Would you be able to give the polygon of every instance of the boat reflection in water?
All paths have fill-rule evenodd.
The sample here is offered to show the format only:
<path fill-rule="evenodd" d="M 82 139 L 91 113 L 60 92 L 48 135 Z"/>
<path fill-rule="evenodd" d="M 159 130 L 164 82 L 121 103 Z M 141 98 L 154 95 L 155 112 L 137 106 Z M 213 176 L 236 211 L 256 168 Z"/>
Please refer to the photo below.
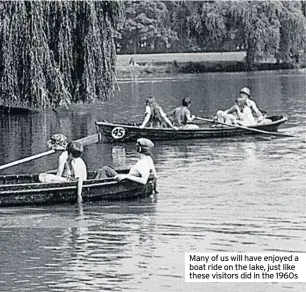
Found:
<path fill-rule="evenodd" d="M 121 289 L 130 289 L 129 281 L 135 279 L 135 275 L 141 275 L 143 271 L 149 268 L 149 262 L 154 255 L 156 227 L 155 220 L 155 204 L 148 199 L 144 201 L 126 204 L 92 206 L 84 208 L 83 214 L 76 217 L 76 221 L 79 226 L 66 229 L 62 235 L 63 240 L 62 245 L 65 249 L 66 255 L 62 262 L 61 279 L 57 281 L 51 286 L 58 289 L 63 289 L 74 288 L 78 291 L 86 291 L 93 287 L 101 291 Z M 66 283 L 66 278 L 70 278 L 70 283 Z"/>
<path fill-rule="evenodd" d="M 32 289 L 36 291 L 45 291 L 47 285 L 49 289 L 56 289 L 65 291 L 73 289 L 77 291 L 91 291 L 92 286 L 101 291 L 129 288 L 129 280 L 134 279 L 136 275 L 141 275 L 143 271 L 149 268 L 149 261 L 154 256 L 156 227 L 156 204 L 153 199 L 148 198 L 136 202 L 104 203 L 89 205 L 77 208 L 73 206 L 34 209 L 31 216 L 26 216 L 17 209 L 2 209 L 3 211 L 11 210 L 10 218 L 5 223 L 13 228 L 1 233 L 1 240 L 7 240 L 6 248 L 2 249 L 2 266 L 7 268 L 1 272 L 2 277 L 1 284 L 3 291 L 8 291 L 22 283 L 23 289 Z M 19 255 L 23 255 L 21 261 Z"/>

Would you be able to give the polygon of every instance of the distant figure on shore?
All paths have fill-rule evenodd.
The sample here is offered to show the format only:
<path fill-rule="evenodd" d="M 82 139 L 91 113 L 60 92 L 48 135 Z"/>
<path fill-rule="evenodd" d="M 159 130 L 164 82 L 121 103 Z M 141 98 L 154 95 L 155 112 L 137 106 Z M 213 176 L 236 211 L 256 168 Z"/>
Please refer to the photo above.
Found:
<path fill-rule="evenodd" d="M 191 104 L 191 100 L 188 96 L 182 100 L 182 106 L 176 108 L 169 113 L 169 116 L 174 126 L 176 126 L 180 128 L 181 129 L 196 129 L 200 126 L 190 123 L 195 119 L 195 115 L 191 115 L 189 108 Z"/>
<path fill-rule="evenodd" d="M 136 150 L 140 155 L 139 159 L 130 169 L 128 174 L 119 174 L 111 167 L 105 166 L 98 170 L 95 179 L 100 179 L 112 177 L 118 181 L 121 181 L 127 179 L 144 185 L 147 184 L 150 175 L 152 174 L 156 182 L 157 178 L 157 175 L 154 163 L 152 157 L 151 149 L 154 147 L 154 143 L 150 140 L 145 138 L 138 138 L 136 144 Z"/>
<path fill-rule="evenodd" d="M 267 122 L 269 121 L 263 121 L 265 120 L 264 116 L 260 110 L 259 110 L 255 101 L 250 98 L 250 96 L 251 92 L 249 88 L 245 87 L 240 90 L 240 96 L 232 107 L 224 111 L 222 110 L 218 110 L 216 115 L 217 121 L 224 123 L 231 124 L 235 124 L 236 120 L 240 119 L 239 118 L 239 111 L 240 109 L 238 103 L 244 107 L 248 107 L 251 111 L 252 115 L 254 119 L 255 123 Z"/>
<path fill-rule="evenodd" d="M 134 67 L 139 67 L 140 65 L 135 62 L 134 58 L 130 58 L 129 65 L 129 66 Z"/>
<path fill-rule="evenodd" d="M 140 128 L 149 127 L 157 128 L 170 127 L 174 129 L 177 129 L 171 122 L 160 106 L 156 101 L 157 100 L 153 97 L 151 96 L 146 99 L 145 108 L 145 117 L 142 124 L 141 124 Z"/>

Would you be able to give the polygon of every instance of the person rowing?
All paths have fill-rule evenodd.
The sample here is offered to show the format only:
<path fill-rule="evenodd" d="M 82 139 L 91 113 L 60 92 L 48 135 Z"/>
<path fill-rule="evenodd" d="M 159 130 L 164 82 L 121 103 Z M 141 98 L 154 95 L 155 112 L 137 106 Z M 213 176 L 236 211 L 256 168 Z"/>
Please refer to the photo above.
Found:
<path fill-rule="evenodd" d="M 250 108 L 253 119 L 249 116 L 248 120 L 250 120 L 246 123 L 258 124 L 257 123 L 271 122 L 270 120 L 266 119 L 262 113 L 258 108 L 256 102 L 250 98 L 251 92 L 249 88 L 245 87 L 240 90 L 240 95 L 237 99 L 235 104 L 230 108 L 224 111 L 222 110 L 218 110 L 216 116 L 217 121 L 223 123 L 231 124 L 235 124 L 236 120 L 241 120 L 241 116 L 240 114 L 240 119 L 239 116 L 239 111 L 241 113 L 240 109 L 241 105 L 243 108 L 247 107 L 246 111 L 248 112 Z M 240 103 L 240 107 L 239 107 L 238 103 Z"/>
<path fill-rule="evenodd" d="M 252 126 L 256 124 L 257 124 L 257 122 L 254 116 L 253 116 L 251 108 L 249 107 L 244 99 L 240 97 L 238 97 L 236 101 L 237 107 L 236 106 L 237 112 L 236 111 L 237 117 L 238 118 L 234 120 L 234 124 L 237 124 L 243 126 Z"/>
<path fill-rule="evenodd" d="M 182 100 L 182 106 L 177 107 L 169 113 L 169 116 L 172 121 L 173 125 L 178 127 L 181 129 L 198 129 L 199 127 L 200 126 L 190 123 L 194 121 L 195 117 L 194 115 L 191 115 L 190 108 L 189 110 L 191 104 L 191 100 L 188 96 Z"/>
<path fill-rule="evenodd" d="M 154 97 L 151 96 L 146 99 L 145 108 L 145 117 L 142 124 L 141 124 L 140 128 L 148 127 L 159 128 L 167 127 L 168 126 L 174 129 L 178 129 L 171 123 L 167 116 L 162 109 L 160 105 L 159 105 Z"/>
<path fill-rule="evenodd" d="M 150 175 L 152 174 L 156 182 L 157 178 L 157 175 L 154 163 L 152 157 L 151 149 L 154 147 L 154 143 L 150 140 L 146 138 L 138 138 L 136 145 L 136 151 L 140 154 L 140 158 L 138 160 L 130 169 L 128 174 L 120 174 L 115 171 L 112 167 L 105 166 L 98 170 L 95 179 L 99 179 L 108 178 L 112 177 L 118 181 L 121 181 L 127 179 L 144 185 L 147 184 Z"/>

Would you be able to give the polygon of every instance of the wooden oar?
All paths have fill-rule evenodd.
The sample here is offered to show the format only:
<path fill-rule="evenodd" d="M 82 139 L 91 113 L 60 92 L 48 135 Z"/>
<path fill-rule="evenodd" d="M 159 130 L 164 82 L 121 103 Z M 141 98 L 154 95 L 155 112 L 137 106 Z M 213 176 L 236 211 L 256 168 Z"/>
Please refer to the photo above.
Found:
<path fill-rule="evenodd" d="M 98 138 L 98 134 L 94 134 L 83 138 L 81 138 L 77 140 L 74 141 L 77 142 L 83 145 L 84 146 L 96 143 L 99 141 Z"/>
<path fill-rule="evenodd" d="M 209 119 L 198 117 L 196 117 L 196 119 L 212 123 L 215 123 L 223 125 L 230 127 L 235 128 L 246 130 L 252 132 L 256 132 L 261 134 L 278 136 L 287 137 L 294 137 L 294 136 L 277 132 L 272 132 L 258 129 L 242 126 L 238 125 L 234 125 L 221 122 Z"/>
<path fill-rule="evenodd" d="M 11 162 L 7 164 L 3 165 L 0 166 L 0 170 L 2 170 L 19 164 L 37 159 L 51 154 L 55 153 L 55 150 L 51 150 L 38 154 L 34 155 L 18 160 Z M 74 141 L 83 145 L 83 146 L 95 143 L 99 142 L 98 141 L 98 134 L 94 134 Z"/>
<path fill-rule="evenodd" d="M 53 150 L 51 150 L 38 154 L 28 157 L 15 161 L 12 162 L 7 164 L 3 165 L 0 166 L 0 170 L 14 166 L 22 163 L 37 159 L 51 154 L 55 153 L 55 150 L 51 149 Z"/>

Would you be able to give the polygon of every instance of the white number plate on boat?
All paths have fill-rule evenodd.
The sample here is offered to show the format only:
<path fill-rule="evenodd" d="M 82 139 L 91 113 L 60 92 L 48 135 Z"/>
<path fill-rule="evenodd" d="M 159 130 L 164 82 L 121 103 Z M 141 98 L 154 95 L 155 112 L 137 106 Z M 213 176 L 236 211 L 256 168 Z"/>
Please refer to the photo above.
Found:
<path fill-rule="evenodd" d="M 119 139 L 124 137 L 125 135 L 125 129 L 121 127 L 116 127 L 112 130 L 111 134 L 114 139 Z"/>

